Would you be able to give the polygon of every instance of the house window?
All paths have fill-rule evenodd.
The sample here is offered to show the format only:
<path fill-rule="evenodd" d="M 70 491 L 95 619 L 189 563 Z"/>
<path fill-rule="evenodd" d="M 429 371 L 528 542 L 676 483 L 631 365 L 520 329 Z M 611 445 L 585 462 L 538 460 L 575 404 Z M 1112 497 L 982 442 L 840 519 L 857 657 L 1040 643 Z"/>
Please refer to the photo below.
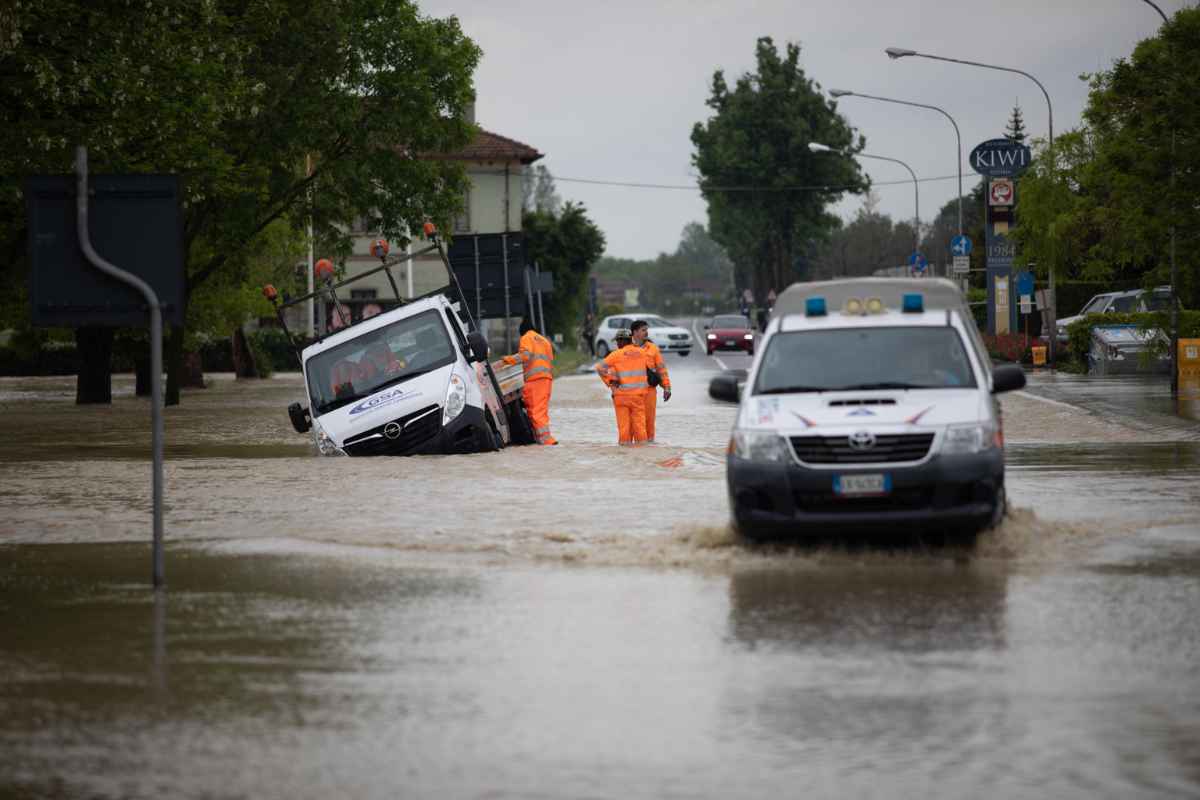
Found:
<path fill-rule="evenodd" d="M 471 228 L 470 209 L 470 199 L 471 201 L 470 189 L 466 189 L 463 195 L 463 211 L 454 218 L 454 232 L 459 233 L 466 232 L 470 232 Z"/>

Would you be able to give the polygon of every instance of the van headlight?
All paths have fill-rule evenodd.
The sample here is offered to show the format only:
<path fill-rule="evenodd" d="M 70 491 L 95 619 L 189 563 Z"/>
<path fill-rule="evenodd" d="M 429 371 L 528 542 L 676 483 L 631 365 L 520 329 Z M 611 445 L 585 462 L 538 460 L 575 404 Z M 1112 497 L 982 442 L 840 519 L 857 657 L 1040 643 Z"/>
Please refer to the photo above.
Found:
<path fill-rule="evenodd" d="M 466 405 L 466 387 L 464 381 L 456 374 L 452 374 L 447 389 L 444 406 L 443 425 L 447 424 L 460 415 Z"/>
<path fill-rule="evenodd" d="M 751 461 L 785 463 L 790 460 L 790 445 L 787 439 L 773 432 L 735 429 L 733 433 L 733 452 L 737 457 Z"/>
<path fill-rule="evenodd" d="M 942 454 L 967 454 L 983 452 L 992 448 L 996 443 L 996 432 L 993 426 L 980 424 L 958 425 L 948 427 L 942 447 Z"/>
<path fill-rule="evenodd" d="M 346 453 L 337 446 L 333 439 L 325 432 L 318 419 L 314 418 L 312 424 L 318 450 L 322 455 L 329 456 L 342 456 Z"/>

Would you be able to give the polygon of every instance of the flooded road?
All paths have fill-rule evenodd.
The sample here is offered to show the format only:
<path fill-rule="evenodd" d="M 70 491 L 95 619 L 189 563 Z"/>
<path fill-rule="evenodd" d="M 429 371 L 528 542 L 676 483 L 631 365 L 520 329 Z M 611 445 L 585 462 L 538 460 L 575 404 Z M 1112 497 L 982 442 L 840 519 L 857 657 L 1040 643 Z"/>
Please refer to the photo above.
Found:
<path fill-rule="evenodd" d="M 973 547 L 929 547 L 919 542 L 752 546 L 728 532 L 722 460 L 734 409 L 707 399 L 707 379 L 745 356 L 668 358 L 676 395 L 659 409 L 659 446 L 618 449 L 608 395 L 592 376 L 558 380 L 550 409 L 557 448 L 519 448 L 488 455 L 399 459 L 322 459 L 288 424 L 284 408 L 301 394 L 298 375 L 241 383 L 223 375 L 167 412 L 167 592 L 150 593 L 149 406 L 118 376 L 111 408 L 74 408 L 71 379 L 0 379 L 0 749 L 0 795 L 64 797 L 580 797 L 915 796 L 1192 797 L 1200 792 L 1200 442 L 1187 422 L 1136 425 L 1073 400 L 1067 388 L 1004 397 L 1012 517 Z"/>

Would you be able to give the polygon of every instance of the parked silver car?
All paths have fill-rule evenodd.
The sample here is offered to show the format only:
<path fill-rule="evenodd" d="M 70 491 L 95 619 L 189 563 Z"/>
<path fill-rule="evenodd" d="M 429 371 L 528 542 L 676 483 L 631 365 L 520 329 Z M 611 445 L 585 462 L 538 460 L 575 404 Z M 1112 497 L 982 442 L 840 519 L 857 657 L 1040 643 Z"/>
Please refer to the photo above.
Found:
<path fill-rule="evenodd" d="M 1169 310 L 1172 293 L 1170 286 L 1159 286 L 1149 290 L 1136 290 L 1103 293 L 1093 296 L 1076 315 L 1061 318 L 1056 321 L 1057 336 L 1060 343 L 1066 344 L 1068 340 L 1067 327 L 1087 314 L 1116 313 L 1132 313 Z"/>

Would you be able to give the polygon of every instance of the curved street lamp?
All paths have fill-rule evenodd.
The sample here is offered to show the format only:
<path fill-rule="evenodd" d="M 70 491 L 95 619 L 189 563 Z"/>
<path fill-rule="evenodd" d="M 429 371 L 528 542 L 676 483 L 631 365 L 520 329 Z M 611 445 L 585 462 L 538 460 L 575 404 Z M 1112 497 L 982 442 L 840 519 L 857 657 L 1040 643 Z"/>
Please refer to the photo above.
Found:
<path fill-rule="evenodd" d="M 1055 173 L 1053 115 L 1051 99 L 1044 85 L 1035 77 L 1029 73 L 1019 69 L 966 60 L 945 57 L 919 52 L 911 49 L 895 47 L 889 47 L 884 50 L 890 59 L 895 60 L 905 57 L 919 57 L 1019 74 L 1033 81 L 1043 93 L 1048 107 L 1048 152 L 1052 179 Z M 1055 270 L 1052 260 L 1048 269 L 1050 297 L 1050 316 L 1048 328 L 1049 362 L 1054 365 L 1056 359 L 1057 342 L 1056 323 Z"/>
<path fill-rule="evenodd" d="M 899 164 L 909 171 L 913 181 L 914 189 L 915 213 L 914 240 L 914 253 L 918 253 L 920 248 L 919 194 L 919 185 L 917 177 L 909 165 L 899 159 L 869 154 L 864 152 L 850 153 L 811 141 L 808 145 L 811 152 L 828 152 L 850 157 L 861 157 L 892 162 Z"/>
<path fill-rule="evenodd" d="M 963 235 L 963 219 L 961 153 L 962 148 L 960 132 L 956 122 L 949 113 L 937 106 L 860 93 L 848 90 L 836 89 L 830 89 L 829 94 L 836 98 L 847 96 L 852 97 L 857 97 L 933 110 L 939 112 L 949 120 L 955 130 L 958 150 L 957 164 L 958 190 L 958 235 Z"/>

